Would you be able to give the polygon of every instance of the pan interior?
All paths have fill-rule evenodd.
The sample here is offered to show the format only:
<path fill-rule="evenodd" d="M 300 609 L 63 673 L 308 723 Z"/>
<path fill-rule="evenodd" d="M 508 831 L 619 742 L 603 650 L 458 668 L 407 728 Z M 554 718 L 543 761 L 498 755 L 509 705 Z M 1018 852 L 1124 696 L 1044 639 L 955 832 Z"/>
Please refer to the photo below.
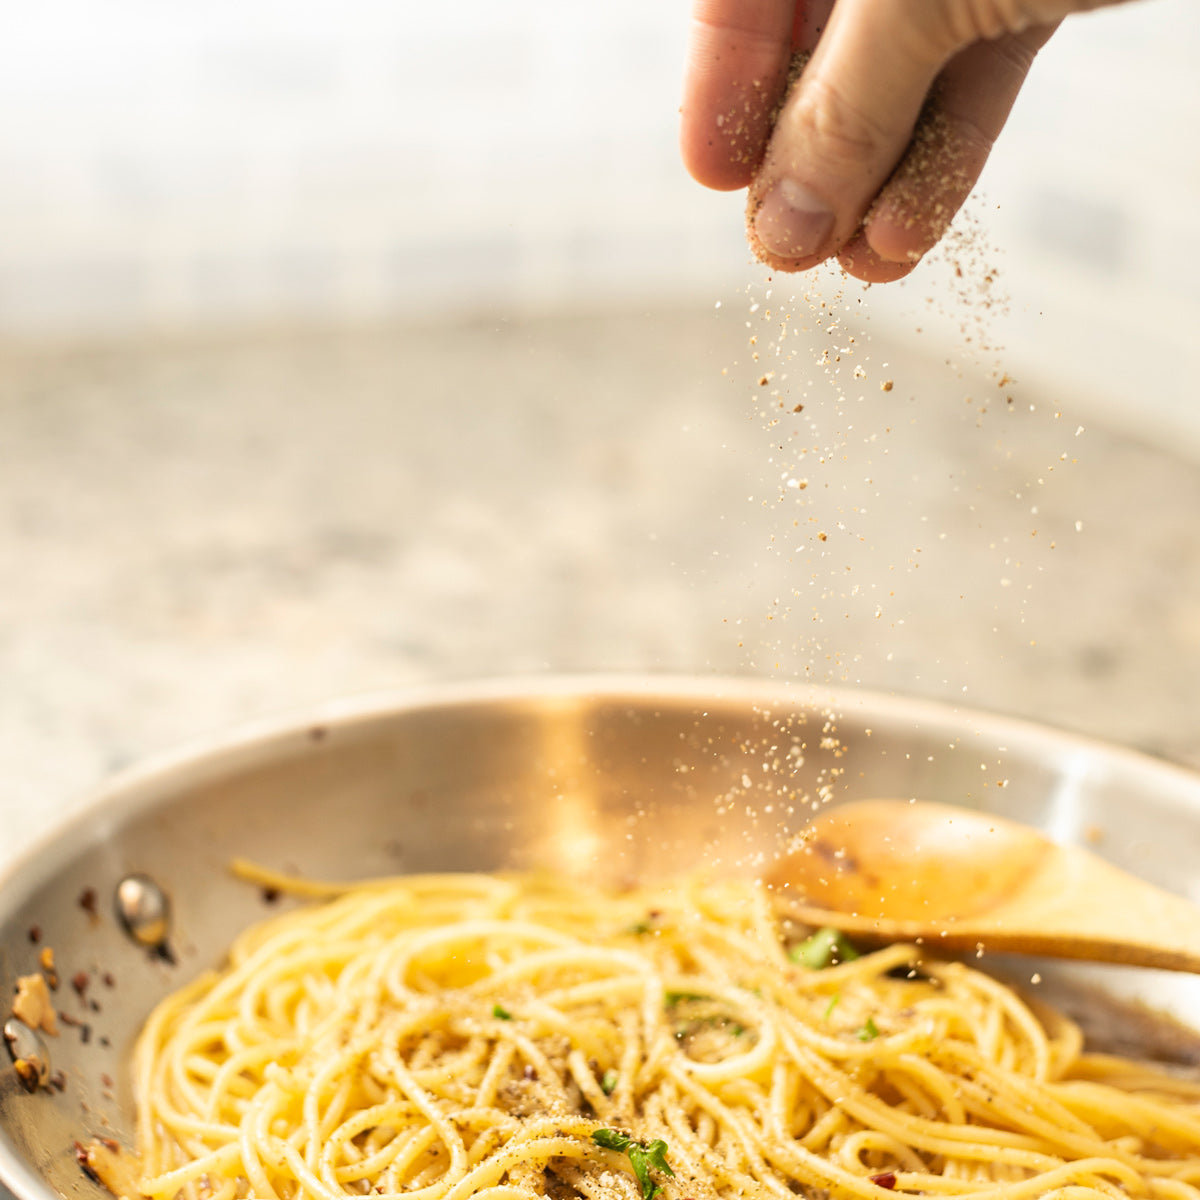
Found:
<path fill-rule="evenodd" d="M 135 1034 L 154 1003 L 221 957 L 237 931 L 277 910 L 278 902 L 230 876 L 227 863 L 236 855 L 316 878 L 349 879 L 417 871 L 549 868 L 610 885 L 703 869 L 756 874 L 821 805 L 872 796 L 919 797 L 1003 812 L 1064 840 L 1083 841 L 1124 868 L 1186 895 L 1200 843 L 1200 781 L 1184 772 L 1133 755 L 976 714 L 851 692 L 801 699 L 788 690 L 746 684 L 590 683 L 375 704 L 307 721 L 119 782 L 0 882 L 0 981 L 11 996 L 17 976 L 36 970 L 42 950 L 52 947 L 60 983 L 54 1004 L 67 1019 L 57 1037 L 45 1039 L 63 1089 L 25 1093 L 12 1070 L 0 1070 L 0 1177 L 20 1197 L 108 1194 L 81 1175 L 72 1144 L 99 1134 L 132 1144 L 131 1097 L 126 1064 Z M 1096 986 L 1200 1022 L 1200 980 L 1158 973 L 1009 961 L 1018 979 L 1038 974 L 1060 990 Z M 172 903 L 168 955 L 153 953 L 131 940 L 112 909 L 117 884 L 132 873 L 160 883 Z M 1192 1053 L 1186 1038 L 1168 1051 L 1185 1058 Z"/>

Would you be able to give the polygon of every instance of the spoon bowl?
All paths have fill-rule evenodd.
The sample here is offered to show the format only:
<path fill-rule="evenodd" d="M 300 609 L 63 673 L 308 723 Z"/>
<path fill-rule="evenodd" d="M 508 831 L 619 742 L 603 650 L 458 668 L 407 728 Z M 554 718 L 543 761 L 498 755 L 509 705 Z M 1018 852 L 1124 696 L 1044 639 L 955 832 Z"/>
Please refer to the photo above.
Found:
<path fill-rule="evenodd" d="M 1035 830 L 997 816 L 930 802 L 870 800 L 839 805 L 817 818 L 767 874 L 766 883 L 781 894 L 789 913 L 809 924 L 833 926 L 849 934 L 887 942 L 914 940 L 952 950 L 979 949 L 1200 972 L 1200 907 L 1121 871 L 1079 846 L 1053 843 Z"/>

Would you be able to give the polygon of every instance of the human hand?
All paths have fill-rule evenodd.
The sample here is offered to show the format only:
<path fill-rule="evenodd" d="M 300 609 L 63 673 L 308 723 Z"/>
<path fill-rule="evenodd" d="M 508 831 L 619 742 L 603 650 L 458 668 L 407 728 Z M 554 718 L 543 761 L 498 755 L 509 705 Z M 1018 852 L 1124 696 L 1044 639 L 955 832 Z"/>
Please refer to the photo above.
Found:
<path fill-rule="evenodd" d="M 694 0 L 682 115 L 681 144 L 685 165 L 698 182 L 723 191 L 749 186 L 747 217 L 749 240 L 758 257 L 776 269 L 801 272 L 835 255 L 846 272 L 870 283 L 902 278 L 937 243 L 979 176 L 1037 52 L 1065 16 L 1123 0 L 762 0 Z M 789 90 L 790 64 L 811 55 Z"/>

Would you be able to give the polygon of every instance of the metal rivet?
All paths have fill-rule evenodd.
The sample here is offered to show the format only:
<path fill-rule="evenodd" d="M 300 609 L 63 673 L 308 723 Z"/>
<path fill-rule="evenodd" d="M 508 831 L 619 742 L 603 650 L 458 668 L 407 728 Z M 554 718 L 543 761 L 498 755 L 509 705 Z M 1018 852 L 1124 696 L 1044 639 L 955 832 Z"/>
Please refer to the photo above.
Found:
<path fill-rule="evenodd" d="M 3 1030 L 4 1039 L 11 1057 L 25 1086 L 30 1090 L 48 1083 L 50 1075 L 50 1061 L 46 1045 L 39 1033 L 16 1017 L 6 1020 Z"/>
<path fill-rule="evenodd" d="M 133 939 L 144 946 L 159 947 L 165 943 L 169 932 L 170 916 L 170 902 L 163 890 L 151 879 L 144 875 L 135 874 L 123 878 L 116 888 L 115 905 L 119 920 Z"/>

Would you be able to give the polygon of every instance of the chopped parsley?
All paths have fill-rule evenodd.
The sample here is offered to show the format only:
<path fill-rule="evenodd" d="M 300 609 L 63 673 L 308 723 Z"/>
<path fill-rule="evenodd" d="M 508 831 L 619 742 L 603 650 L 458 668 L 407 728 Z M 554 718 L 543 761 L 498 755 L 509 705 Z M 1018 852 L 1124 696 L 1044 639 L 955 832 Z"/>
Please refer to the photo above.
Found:
<path fill-rule="evenodd" d="M 513 1014 L 497 1003 L 493 1005 L 492 1014 L 494 1017 L 502 1020 L 513 1020 Z"/>
<path fill-rule="evenodd" d="M 860 956 L 857 950 L 841 931 L 830 927 L 825 927 L 818 930 L 803 942 L 792 948 L 789 955 L 792 960 L 812 970 L 820 970 L 836 964 L 852 961 Z"/>
<path fill-rule="evenodd" d="M 653 1200 L 662 1190 L 661 1186 L 653 1181 L 650 1176 L 651 1168 L 673 1177 L 675 1173 L 666 1161 L 667 1146 L 663 1140 L 657 1139 L 647 1143 L 638 1142 L 627 1135 L 611 1128 L 602 1128 L 592 1133 L 592 1140 L 599 1146 L 626 1154 L 640 1186 L 643 1200 Z"/>
<path fill-rule="evenodd" d="M 831 998 L 827 1007 L 823 1015 L 823 1020 L 828 1020 L 839 1002 L 840 998 L 840 993 L 835 993 Z"/>
<path fill-rule="evenodd" d="M 872 1018 L 868 1017 L 866 1022 L 860 1029 L 857 1036 L 860 1041 L 868 1041 L 873 1040 L 878 1037 L 880 1032 Z"/>
<path fill-rule="evenodd" d="M 616 1088 L 619 1081 L 619 1074 L 616 1070 L 610 1069 L 605 1071 L 600 1081 L 600 1086 L 603 1093 L 607 1096 L 611 1095 Z"/>

